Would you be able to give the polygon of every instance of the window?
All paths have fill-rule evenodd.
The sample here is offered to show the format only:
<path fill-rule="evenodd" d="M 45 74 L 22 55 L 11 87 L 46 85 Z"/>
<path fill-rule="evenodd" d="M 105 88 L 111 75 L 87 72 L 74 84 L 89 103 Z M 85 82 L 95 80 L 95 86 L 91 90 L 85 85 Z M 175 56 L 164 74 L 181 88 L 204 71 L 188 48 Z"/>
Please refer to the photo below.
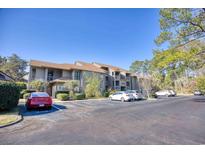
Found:
<path fill-rule="evenodd" d="M 80 71 L 75 71 L 74 74 L 74 79 L 76 80 L 80 80 Z"/>
<path fill-rule="evenodd" d="M 120 75 L 120 72 L 115 72 L 116 77 L 117 76 Z"/>
<path fill-rule="evenodd" d="M 49 70 L 48 73 L 47 77 L 47 81 L 52 81 L 53 79 L 53 73 L 54 75 L 53 71 Z"/>
<path fill-rule="evenodd" d="M 126 82 L 126 86 L 129 87 L 130 85 L 130 83 L 128 82 Z"/>
<path fill-rule="evenodd" d="M 116 81 L 116 86 L 119 86 L 119 81 Z"/>
<path fill-rule="evenodd" d="M 32 69 L 32 80 L 35 80 L 36 74 L 36 69 L 34 69 L 36 68 Z"/>
<path fill-rule="evenodd" d="M 106 77 L 106 81 L 110 80 L 109 79 L 107 75 Z"/>

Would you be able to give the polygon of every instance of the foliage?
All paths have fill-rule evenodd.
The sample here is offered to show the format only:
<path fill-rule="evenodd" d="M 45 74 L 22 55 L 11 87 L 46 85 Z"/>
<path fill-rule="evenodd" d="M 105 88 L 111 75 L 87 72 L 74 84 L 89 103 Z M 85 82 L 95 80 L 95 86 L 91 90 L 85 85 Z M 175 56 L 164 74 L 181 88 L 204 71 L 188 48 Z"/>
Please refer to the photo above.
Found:
<path fill-rule="evenodd" d="M 137 60 L 133 62 L 130 67 L 130 71 L 134 73 L 140 73 L 144 74 L 149 72 L 150 65 L 150 61 L 147 60 L 143 61 L 139 61 Z"/>
<path fill-rule="evenodd" d="M 65 101 L 69 99 L 69 94 L 65 93 L 61 93 L 57 94 L 57 99 L 61 101 Z"/>
<path fill-rule="evenodd" d="M 13 78 L 17 81 L 21 81 L 25 80 L 22 78 L 29 73 L 26 72 L 27 63 L 28 62 L 22 59 L 18 56 L 15 54 L 13 54 L 9 57 L 1 57 L 0 55 L 0 71 L 2 71 L 7 74 Z"/>
<path fill-rule="evenodd" d="M 197 39 L 204 38 L 205 36 L 205 9 L 199 9 L 193 8 L 195 9 L 189 8 L 167 8 L 165 9 L 160 9 L 160 26 L 161 32 L 157 39 L 155 40 L 156 44 L 160 45 L 163 43 L 168 41 L 172 46 L 175 46 L 185 44 Z"/>
<path fill-rule="evenodd" d="M 85 99 L 85 94 L 83 93 L 76 93 L 73 95 L 73 99 L 76 100 L 80 100 Z"/>
<path fill-rule="evenodd" d="M 93 75 L 86 78 L 86 80 L 85 93 L 86 97 L 100 97 L 101 95 L 100 86 L 101 82 L 100 78 L 96 75 L 93 74 Z"/>
<path fill-rule="evenodd" d="M 44 91 L 46 86 L 48 85 L 44 82 L 37 80 L 35 80 L 29 83 L 29 87 L 32 89 L 35 89 L 37 91 Z"/>
<path fill-rule="evenodd" d="M 29 94 L 33 92 L 37 92 L 35 90 L 31 90 L 25 89 L 26 90 L 22 90 L 20 93 L 20 98 L 23 98 L 24 94 L 29 93 Z"/>
<path fill-rule="evenodd" d="M 111 95 L 117 92 L 115 91 L 117 90 L 111 89 L 108 90 L 109 94 L 110 95 Z"/>
<path fill-rule="evenodd" d="M 104 97 L 109 97 L 110 94 L 109 91 L 105 91 L 103 94 Z"/>
<path fill-rule="evenodd" d="M 10 82 L 5 82 L 1 81 L 0 84 L 0 110 L 4 110 L 13 108 L 17 106 L 18 104 L 19 99 L 20 91 L 19 87 L 14 83 Z"/>
<path fill-rule="evenodd" d="M 69 90 L 73 92 L 74 92 L 77 87 L 79 87 L 79 81 L 75 80 L 71 80 L 67 81 L 65 84 L 64 82 L 64 87 Z"/>
<path fill-rule="evenodd" d="M 27 84 L 24 82 L 16 82 L 17 86 L 19 86 L 20 90 L 21 91 L 27 89 Z"/>
<path fill-rule="evenodd" d="M 57 94 L 63 94 L 61 93 L 65 94 L 69 94 L 69 91 L 64 91 L 66 90 L 62 91 L 57 91 L 55 94 L 55 98 L 57 98 Z"/>
<path fill-rule="evenodd" d="M 199 88 L 197 89 L 202 91 L 205 92 L 205 76 L 201 76 L 197 78 L 196 81 L 196 87 Z"/>
<path fill-rule="evenodd" d="M 30 97 L 31 93 L 24 93 L 23 95 L 23 99 L 28 99 Z"/>

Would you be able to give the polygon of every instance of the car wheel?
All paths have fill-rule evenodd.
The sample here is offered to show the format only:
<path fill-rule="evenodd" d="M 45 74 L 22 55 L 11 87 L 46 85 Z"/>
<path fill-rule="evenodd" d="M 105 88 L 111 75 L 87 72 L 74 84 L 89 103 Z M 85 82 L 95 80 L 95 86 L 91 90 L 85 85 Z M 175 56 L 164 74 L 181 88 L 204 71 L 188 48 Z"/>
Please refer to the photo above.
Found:
<path fill-rule="evenodd" d="M 125 102 L 125 100 L 122 96 L 121 101 L 121 102 Z"/>

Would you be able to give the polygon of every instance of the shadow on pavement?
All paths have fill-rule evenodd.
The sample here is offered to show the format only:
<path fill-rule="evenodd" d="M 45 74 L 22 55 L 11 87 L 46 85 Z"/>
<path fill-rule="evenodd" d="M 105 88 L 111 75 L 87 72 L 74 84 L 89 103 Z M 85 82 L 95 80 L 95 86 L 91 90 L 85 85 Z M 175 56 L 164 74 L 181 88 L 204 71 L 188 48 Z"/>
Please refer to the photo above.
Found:
<path fill-rule="evenodd" d="M 34 109 L 30 111 L 27 110 L 24 104 L 20 104 L 19 106 L 20 110 L 20 113 L 24 116 L 35 116 L 47 114 L 50 114 L 58 111 L 61 110 L 67 109 L 65 106 L 61 105 L 53 104 L 53 106 L 51 110 L 41 108 L 37 109 Z"/>
<path fill-rule="evenodd" d="M 193 100 L 194 102 L 205 103 L 205 97 L 203 96 L 194 96 L 197 98 L 193 98 Z"/>

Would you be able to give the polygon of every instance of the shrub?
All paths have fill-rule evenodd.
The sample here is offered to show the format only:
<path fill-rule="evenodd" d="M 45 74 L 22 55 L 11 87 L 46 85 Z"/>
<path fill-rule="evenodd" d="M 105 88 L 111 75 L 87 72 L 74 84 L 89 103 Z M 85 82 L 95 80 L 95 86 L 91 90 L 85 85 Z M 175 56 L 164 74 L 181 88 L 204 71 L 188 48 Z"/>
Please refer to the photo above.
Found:
<path fill-rule="evenodd" d="M 28 99 L 29 98 L 31 93 L 25 93 L 23 96 L 24 99 Z"/>
<path fill-rule="evenodd" d="M 105 91 L 103 95 L 105 97 L 109 97 L 110 93 L 107 91 Z"/>
<path fill-rule="evenodd" d="M 69 99 L 69 94 L 65 93 L 61 93 L 57 94 L 57 99 L 61 101 L 65 101 Z"/>
<path fill-rule="evenodd" d="M 76 93 L 73 95 L 73 99 L 76 100 L 80 100 L 85 99 L 85 94 L 83 93 Z"/>
<path fill-rule="evenodd" d="M 110 90 L 108 91 L 110 96 L 111 95 L 117 92 L 115 91 L 117 90 Z"/>
<path fill-rule="evenodd" d="M 10 109 L 17 106 L 18 104 L 20 92 L 20 89 L 19 88 L 15 83 L 11 82 L 0 81 L 0 110 L 5 110 Z"/>
<path fill-rule="evenodd" d="M 35 90 L 31 90 L 25 89 L 24 91 L 23 89 L 20 93 L 20 98 L 23 98 L 24 94 L 28 93 L 37 92 Z"/>
<path fill-rule="evenodd" d="M 57 95 L 60 94 L 69 94 L 69 91 L 57 91 L 55 94 L 55 98 L 57 98 Z"/>
<path fill-rule="evenodd" d="M 205 92 L 205 76 L 200 76 L 202 77 L 198 77 L 196 80 L 196 85 L 197 89 L 203 91 L 201 92 Z"/>
<path fill-rule="evenodd" d="M 27 89 L 27 84 L 24 82 L 16 82 L 17 86 L 20 88 L 20 92 L 21 91 L 25 89 Z"/>

